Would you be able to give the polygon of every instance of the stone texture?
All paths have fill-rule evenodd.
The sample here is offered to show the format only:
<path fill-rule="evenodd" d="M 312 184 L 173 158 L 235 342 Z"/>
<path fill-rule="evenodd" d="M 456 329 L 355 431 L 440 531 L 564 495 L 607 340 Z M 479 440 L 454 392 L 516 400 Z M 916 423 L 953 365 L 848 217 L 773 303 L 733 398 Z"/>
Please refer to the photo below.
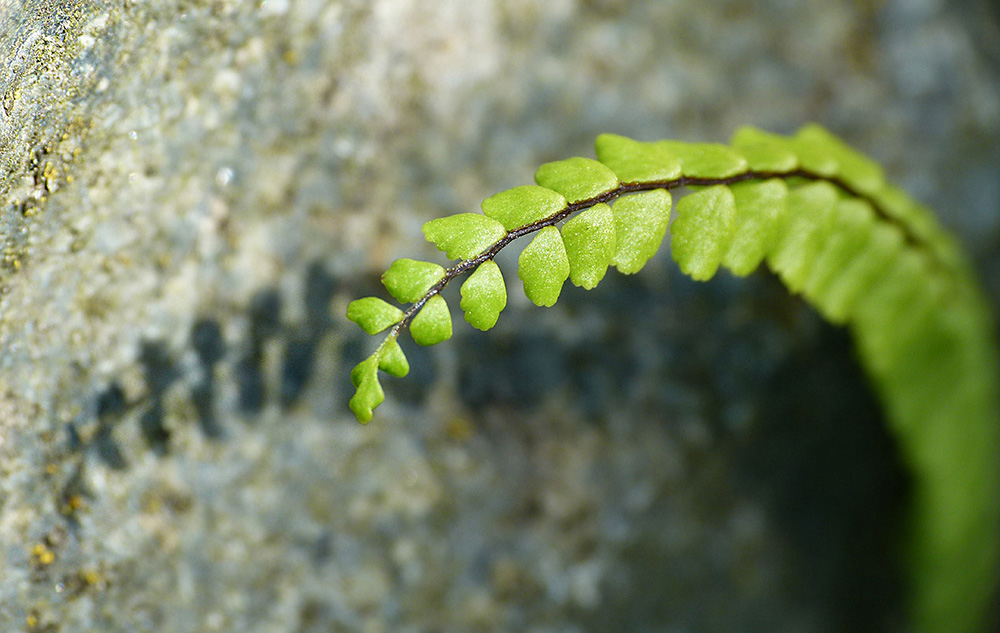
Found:
<path fill-rule="evenodd" d="M 743 122 L 787 133 L 805 121 L 819 121 L 883 162 L 894 179 L 933 205 L 972 247 L 1000 297 L 997 58 L 988 3 L 723 2 L 310 0 L 144 2 L 0 0 L 0 370 L 0 629 L 14 631 L 602 631 L 606 630 L 827 631 L 892 626 L 899 616 L 886 542 L 904 482 L 842 338 L 766 278 L 696 285 L 681 278 L 663 254 L 637 278 L 611 275 L 592 293 L 573 290 L 551 311 L 531 308 L 516 286 L 497 330 L 485 335 L 460 325 L 453 343 L 412 353 L 413 375 L 387 384 L 390 398 L 369 427 L 357 427 L 346 407 L 347 373 L 369 343 L 342 315 L 348 300 L 378 291 L 377 277 L 396 256 L 437 257 L 418 230 L 428 218 L 473 209 L 489 194 L 526 181 L 540 162 L 590 152 L 595 134 L 606 131 L 653 139 L 723 140 Z"/>

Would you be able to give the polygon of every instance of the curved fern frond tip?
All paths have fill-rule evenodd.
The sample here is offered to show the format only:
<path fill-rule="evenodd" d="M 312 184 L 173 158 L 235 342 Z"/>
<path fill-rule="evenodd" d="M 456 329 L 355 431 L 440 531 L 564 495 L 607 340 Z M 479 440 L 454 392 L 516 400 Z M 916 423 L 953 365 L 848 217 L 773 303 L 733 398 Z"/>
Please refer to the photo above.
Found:
<path fill-rule="evenodd" d="M 817 125 L 808 125 L 789 138 L 748 127 L 736 131 L 729 145 L 672 141 L 643 142 L 605 133 L 596 138 L 596 160 L 578 157 L 544 164 L 535 173 L 535 183 L 500 192 L 482 202 L 482 214 L 464 213 L 427 222 L 423 229 L 426 238 L 456 262 L 449 267 L 408 259 L 396 260 L 382 277 L 386 289 L 405 309 L 373 296 L 351 302 L 346 316 L 371 334 L 390 329 L 383 343 L 351 373 L 356 392 L 349 405 L 359 420 L 366 423 L 384 398 L 378 371 L 404 377 L 410 367 L 397 340 L 406 328 L 419 345 L 433 345 L 452 336 L 450 309 L 440 293 L 452 280 L 469 273 L 461 288 L 460 307 L 471 326 L 485 331 L 494 326 L 508 299 L 503 275 L 493 258 L 514 240 L 531 236 L 519 257 L 518 270 L 527 297 L 541 307 L 555 304 L 566 280 L 588 289 L 596 286 L 612 266 L 627 274 L 637 273 L 656 252 L 666 236 L 674 189 L 696 188 L 677 202 L 670 251 L 683 273 L 707 281 L 721 267 L 741 277 L 764 265 L 832 322 L 847 326 L 853 333 L 859 358 L 881 399 L 889 423 L 917 485 L 908 539 L 912 573 L 911 615 L 919 631 L 978 631 L 997 582 L 1000 556 L 1000 415 L 997 350 L 990 313 L 963 253 L 931 212 L 885 181 L 881 167 Z"/>

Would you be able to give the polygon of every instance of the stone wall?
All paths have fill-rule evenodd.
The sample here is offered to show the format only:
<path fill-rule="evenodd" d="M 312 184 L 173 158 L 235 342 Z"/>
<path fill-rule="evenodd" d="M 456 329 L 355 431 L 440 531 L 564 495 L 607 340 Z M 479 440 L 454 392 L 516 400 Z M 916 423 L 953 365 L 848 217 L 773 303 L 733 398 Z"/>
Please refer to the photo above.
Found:
<path fill-rule="evenodd" d="M 785 133 L 815 119 L 884 163 L 893 179 L 936 207 L 976 254 L 996 298 L 1000 293 L 998 24 L 986 2 L 730 2 L 310 0 L 0 1 L 0 629 L 37 631 L 835 631 L 899 622 L 898 571 L 887 554 L 906 483 L 842 333 L 833 331 L 765 276 L 698 285 L 681 278 L 665 253 L 635 278 L 612 275 L 590 294 L 572 289 L 551 311 L 530 307 L 511 274 L 511 302 L 496 331 L 483 335 L 457 322 L 455 341 L 411 354 L 412 376 L 387 383 L 388 399 L 371 425 L 359 428 L 346 408 L 348 372 L 370 343 L 343 316 L 347 301 L 379 290 L 378 276 L 396 256 L 438 258 L 418 230 L 426 219 L 471 209 L 495 190 L 527 182 L 539 162 L 590 152 L 595 134 L 610 131 L 647 139 L 723 140 L 743 122 Z"/>

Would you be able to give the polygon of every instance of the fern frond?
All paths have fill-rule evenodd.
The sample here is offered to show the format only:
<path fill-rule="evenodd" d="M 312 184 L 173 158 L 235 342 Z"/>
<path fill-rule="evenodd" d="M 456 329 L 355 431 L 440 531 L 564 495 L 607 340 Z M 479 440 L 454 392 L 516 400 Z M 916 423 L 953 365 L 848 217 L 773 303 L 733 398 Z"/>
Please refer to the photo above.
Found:
<path fill-rule="evenodd" d="M 545 164 L 535 174 L 536 185 L 516 187 L 485 199 L 481 214 L 461 214 L 425 223 L 425 237 L 458 261 L 449 268 L 408 259 L 396 260 L 382 277 L 387 291 L 408 308 L 400 309 L 372 296 L 349 305 L 347 317 L 372 334 L 391 328 L 380 347 L 352 371 L 356 392 L 349 405 L 360 421 L 367 422 L 384 398 L 377 372 L 403 376 L 410 369 L 397 339 L 407 327 L 418 344 L 431 346 L 452 336 L 451 315 L 440 291 L 453 279 L 472 272 L 461 288 L 461 305 L 469 324 L 486 331 L 494 325 L 507 300 L 503 276 L 493 258 L 512 241 L 535 234 L 520 256 L 518 270 L 527 297 L 541 307 L 554 305 L 566 280 L 588 289 L 597 285 L 612 264 L 625 273 L 637 273 L 656 251 L 666 235 L 673 188 L 696 187 L 697 191 L 679 199 L 672 231 L 672 256 L 685 274 L 707 281 L 721 266 L 742 277 L 764 263 L 830 321 L 851 328 L 860 360 L 880 395 L 888 420 L 917 483 L 908 543 L 911 556 L 913 621 L 921 631 L 973 632 L 981 622 L 996 584 L 1000 547 L 1000 384 L 991 315 L 958 243 L 942 229 L 930 211 L 887 182 L 879 165 L 814 124 L 788 138 L 747 127 L 737 131 L 730 146 L 672 141 L 642 142 L 607 133 L 596 138 L 597 160 L 579 157 Z"/>

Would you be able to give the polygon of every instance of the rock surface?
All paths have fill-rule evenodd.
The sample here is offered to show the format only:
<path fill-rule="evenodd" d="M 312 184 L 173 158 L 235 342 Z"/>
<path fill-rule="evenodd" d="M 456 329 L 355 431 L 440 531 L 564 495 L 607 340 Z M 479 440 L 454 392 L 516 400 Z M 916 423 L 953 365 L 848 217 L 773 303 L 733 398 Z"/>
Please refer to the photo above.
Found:
<path fill-rule="evenodd" d="M 610 131 L 648 139 L 724 140 L 740 123 L 786 132 L 816 119 L 884 163 L 893 178 L 935 207 L 973 248 L 1000 297 L 1000 142 L 995 19 L 987 3 L 962 3 L 736 2 L 305 0 L 139 2 L 0 0 L 0 569 L 0 629 L 7 631 L 836 631 L 898 626 L 898 573 L 885 553 L 905 483 L 841 334 L 831 331 L 766 277 L 698 285 L 680 278 L 665 253 L 636 278 L 610 277 L 589 294 L 573 290 L 552 310 L 531 309 L 517 287 L 496 331 L 483 335 L 458 324 L 455 342 L 412 353 L 413 375 L 388 384 L 388 400 L 371 426 L 358 427 L 347 409 L 347 373 L 370 343 L 342 315 L 350 299 L 378 292 L 377 277 L 396 256 L 437 257 L 418 230 L 426 219 L 471 209 L 495 190 L 527 182 L 537 163 L 590 151 L 595 134 Z"/>

